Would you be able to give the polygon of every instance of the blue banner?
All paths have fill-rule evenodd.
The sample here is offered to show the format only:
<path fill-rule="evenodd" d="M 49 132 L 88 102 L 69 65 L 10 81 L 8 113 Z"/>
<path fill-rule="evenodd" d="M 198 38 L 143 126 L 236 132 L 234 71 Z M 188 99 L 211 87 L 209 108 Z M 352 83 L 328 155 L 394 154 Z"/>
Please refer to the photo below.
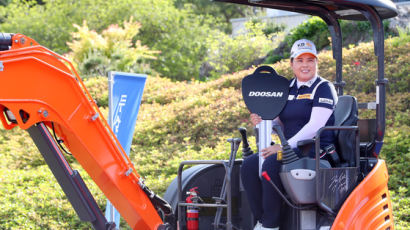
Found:
<path fill-rule="evenodd" d="M 138 113 L 147 76 L 140 74 L 135 74 L 119 72 L 109 72 L 108 76 L 109 86 L 109 115 L 108 122 L 113 131 L 127 155 L 129 155 L 130 150 Z M 108 200 L 105 215 L 108 222 L 115 222 L 118 229 L 119 229 L 120 219 L 120 215 L 118 212 Z"/>

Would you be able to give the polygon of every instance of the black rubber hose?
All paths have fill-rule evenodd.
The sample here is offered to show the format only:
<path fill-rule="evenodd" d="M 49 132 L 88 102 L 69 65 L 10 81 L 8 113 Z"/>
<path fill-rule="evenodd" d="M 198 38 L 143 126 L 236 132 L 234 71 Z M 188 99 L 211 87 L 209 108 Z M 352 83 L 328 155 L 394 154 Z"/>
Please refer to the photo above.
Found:
<path fill-rule="evenodd" d="M 173 213 L 172 208 L 168 202 L 161 197 L 156 194 L 151 190 L 143 183 L 139 183 L 139 184 L 141 188 L 146 194 L 151 201 L 154 207 L 161 209 L 165 215 L 172 215 Z"/>

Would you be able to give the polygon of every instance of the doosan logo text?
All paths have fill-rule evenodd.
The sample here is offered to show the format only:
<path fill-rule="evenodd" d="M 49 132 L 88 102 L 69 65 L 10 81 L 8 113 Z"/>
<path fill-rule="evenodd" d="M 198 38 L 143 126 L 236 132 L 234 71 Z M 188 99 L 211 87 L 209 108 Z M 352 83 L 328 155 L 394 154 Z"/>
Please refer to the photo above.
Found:
<path fill-rule="evenodd" d="M 249 93 L 249 97 L 281 97 L 283 96 L 283 92 L 266 92 L 254 91 L 250 91 Z"/>

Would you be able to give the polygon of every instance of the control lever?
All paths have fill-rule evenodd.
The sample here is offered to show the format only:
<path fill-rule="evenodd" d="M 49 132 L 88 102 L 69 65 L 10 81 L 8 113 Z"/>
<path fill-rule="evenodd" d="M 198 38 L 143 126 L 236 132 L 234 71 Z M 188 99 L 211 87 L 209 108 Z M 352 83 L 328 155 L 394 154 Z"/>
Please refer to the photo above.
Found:
<path fill-rule="evenodd" d="M 227 170 L 223 183 L 219 197 L 213 197 L 217 204 L 226 203 L 226 198 L 227 198 L 228 204 L 229 206 L 230 204 L 231 197 L 227 197 L 227 189 L 231 189 L 230 185 L 227 188 L 227 181 L 228 179 L 231 184 L 231 173 L 232 173 L 235 162 L 236 156 L 237 151 L 238 151 L 241 140 L 240 138 L 231 138 L 227 140 L 231 145 L 231 151 L 229 160 L 227 164 L 226 170 Z M 215 216 L 213 226 L 214 224 L 215 229 L 219 229 L 221 224 L 220 223 L 221 218 L 222 214 L 222 208 L 218 206 Z M 226 225 L 228 226 L 233 223 L 228 223 L 232 220 L 228 217 Z M 228 208 L 232 208 L 230 207 L 228 206 Z M 226 228 L 229 229 L 228 227 Z"/>
<path fill-rule="evenodd" d="M 238 129 L 242 137 L 242 152 L 243 158 L 245 158 L 253 154 L 254 153 L 250 147 L 249 146 L 248 140 L 247 137 L 247 132 L 246 128 L 242 127 L 238 128 Z"/>
<path fill-rule="evenodd" d="M 280 139 L 282 146 L 282 164 L 288 164 L 293 162 L 299 159 L 299 158 L 294 151 L 290 146 L 285 138 L 280 126 L 278 125 L 273 125 L 272 129 L 276 132 Z"/>

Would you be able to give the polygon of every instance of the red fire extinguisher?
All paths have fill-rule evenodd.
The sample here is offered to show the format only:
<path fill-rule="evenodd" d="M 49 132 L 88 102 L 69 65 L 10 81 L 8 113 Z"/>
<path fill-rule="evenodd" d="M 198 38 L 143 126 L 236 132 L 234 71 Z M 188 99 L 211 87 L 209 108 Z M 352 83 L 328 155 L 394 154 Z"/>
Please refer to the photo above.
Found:
<path fill-rule="evenodd" d="M 187 219 L 187 230 L 198 230 L 199 228 L 199 207 L 193 206 L 187 206 L 186 221 Z M 201 199 L 198 195 L 198 192 L 196 191 L 198 187 L 193 187 L 195 188 L 191 188 L 187 193 L 188 197 L 186 199 L 186 203 L 198 203 L 202 200 Z"/>

